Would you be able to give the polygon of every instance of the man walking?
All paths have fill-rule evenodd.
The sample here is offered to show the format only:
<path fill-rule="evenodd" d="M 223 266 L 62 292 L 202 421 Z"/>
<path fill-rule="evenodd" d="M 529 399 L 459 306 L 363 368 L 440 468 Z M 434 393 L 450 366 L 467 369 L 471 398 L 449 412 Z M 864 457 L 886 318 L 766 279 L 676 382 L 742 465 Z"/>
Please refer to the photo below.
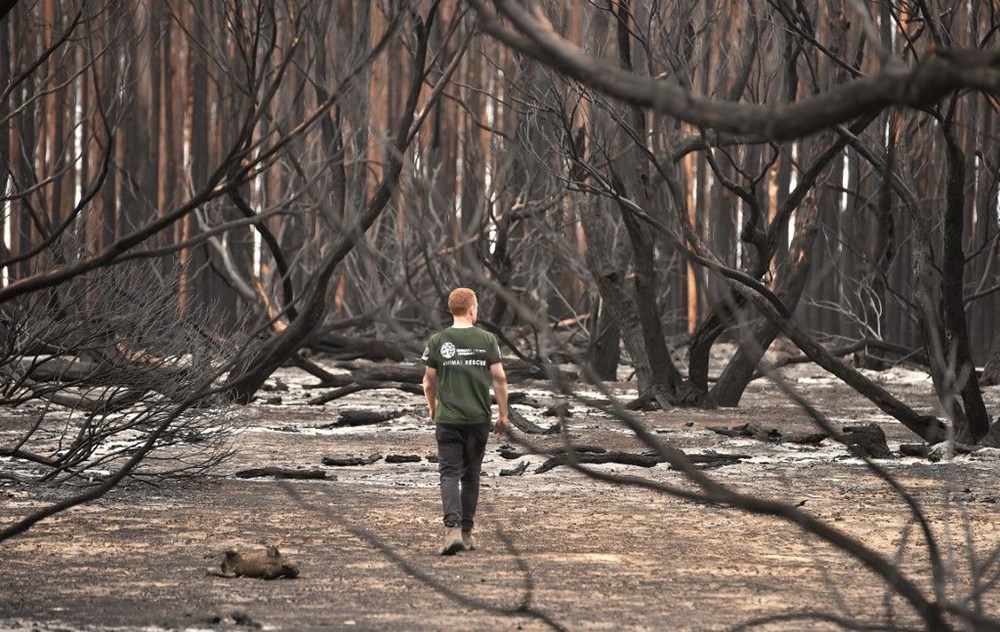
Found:
<path fill-rule="evenodd" d="M 425 369 L 423 388 L 429 407 L 431 420 L 436 424 L 440 480 L 445 529 L 444 543 L 440 551 L 441 555 L 452 555 L 461 550 L 475 549 L 472 533 L 479 492 L 481 467 L 490 430 L 491 384 L 499 410 L 495 430 L 499 437 L 509 428 L 507 400 L 508 388 L 497 341 L 494 335 L 475 326 L 478 315 L 478 302 L 474 292 L 467 288 L 457 288 L 450 293 L 447 304 L 455 322 L 452 326 L 431 336 L 422 356 Z"/>

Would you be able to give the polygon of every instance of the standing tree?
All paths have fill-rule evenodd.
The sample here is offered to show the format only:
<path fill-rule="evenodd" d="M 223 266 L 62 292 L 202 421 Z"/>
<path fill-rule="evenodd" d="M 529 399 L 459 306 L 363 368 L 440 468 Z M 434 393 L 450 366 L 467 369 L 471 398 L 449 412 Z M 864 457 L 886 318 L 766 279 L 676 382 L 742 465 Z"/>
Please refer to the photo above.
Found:
<path fill-rule="evenodd" d="M 204 414 L 218 393 L 247 402 L 276 367 L 293 355 L 322 321 L 330 300 L 333 273 L 397 193 L 406 154 L 456 61 L 446 60 L 440 83 L 423 98 L 429 33 L 440 3 L 395 3 L 383 13 L 370 2 L 358 7 L 354 23 L 331 22 L 327 3 L 276 6 L 269 2 L 105 3 L 47 0 L 4 8 L 0 32 L 0 144 L 0 328 L 0 397 L 6 405 L 43 401 L 47 412 L 4 438 L 0 454 L 24 459 L 43 471 L 40 480 L 81 481 L 98 466 L 111 472 L 98 483 L 4 529 L 0 539 L 21 532 L 45 516 L 96 497 L 148 466 L 156 475 L 204 468 L 225 455 L 224 430 L 231 423 L 223 413 Z M 397 41 L 410 51 L 403 107 L 382 113 L 394 119 L 395 134 L 389 139 L 367 137 L 367 111 L 339 116 L 377 81 L 368 73 Z M 315 179 L 332 174 L 334 182 L 362 174 L 350 192 L 367 204 L 353 213 L 346 192 L 333 205 L 316 195 Z M 181 444 L 203 458 L 163 465 L 150 458 L 156 449 Z M 371 189 L 363 157 L 383 146 L 385 160 L 378 186 Z M 329 143 L 314 163 L 303 149 L 323 139 Z M 347 158 L 336 149 L 346 142 L 355 148 Z M 296 98 L 308 87 L 312 99 Z M 336 11 L 352 13 L 348 2 Z"/>
<path fill-rule="evenodd" d="M 976 39 L 963 48 L 957 35 L 966 24 L 952 16 L 934 16 L 922 7 L 919 17 L 936 26 L 883 44 L 874 17 L 862 10 L 847 20 L 848 8 L 835 4 L 824 21 L 779 2 L 775 12 L 796 36 L 793 46 L 807 50 L 801 61 L 815 79 L 812 94 L 789 93 L 789 101 L 762 106 L 739 102 L 749 74 L 736 72 L 735 91 L 725 100 L 696 95 L 685 82 L 661 79 L 670 73 L 634 72 L 629 44 L 643 23 L 627 2 L 617 2 L 619 63 L 588 53 L 557 34 L 551 22 L 514 2 L 496 1 L 492 9 L 478 0 L 471 0 L 486 30 L 509 46 L 572 79 L 612 97 L 695 128 L 703 140 L 715 178 L 739 197 L 746 221 L 741 232 L 747 255 L 743 272 L 734 269 L 709 248 L 692 223 L 679 177 L 664 167 L 655 172 L 665 185 L 683 236 L 676 236 L 643 197 L 621 195 L 626 189 L 609 177 L 604 188 L 626 203 L 629 212 L 666 237 L 686 244 L 685 255 L 723 279 L 731 292 L 693 341 L 691 369 L 696 388 L 705 388 L 707 348 L 751 304 L 770 322 L 748 335 L 714 392 L 722 403 L 736 404 L 765 348 L 779 331 L 785 333 L 812 359 L 838 376 L 929 442 L 944 439 L 944 426 L 936 418 L 916 413 L 865 376 L 834 357 L 790 317 L 806 283 L 818 219 L 828 222 L 838 214 L 829 195 L 807 196 L 848 142 L 863 155 L 877 157 L 858 148 L 856 138 L 888 107 L 934 108 L 945 99 L 953 112 L 963 90 L 995 91 L 1000 75 L 994 67 L 995 55 Z M 965 151 L 953 133 L 952 112 L 939 115 L 948 170 L 940 284 L 930 282 L 933 229 L 926 212 L 915 227 L 917 242 L 925 245 L 914 254 L 916 303 L 937 389 L 957 439 L 972 443 L 993 441 L 974 372 L 964 314 L 963 218 L 967 213 Z M 714 158 L 715 148 L 738 144 L 748 148 L 763 142 L 793 141 L 819 132 L 809 143 L 821 146 L 796 189 L 785 196 L 767 229 L 755 182 L 761 181 L 748 162 L 735 171 L 750 184 L 749 188 L 728 177 Z M 819 207 L 796 212 L 796 238 L 772 289 L 759 280 L 770 271 L 791 213 L 805 200 Z M 647 155 L 649 128 L 632 114 L 634 137 Z M 759 26 L 752 11 L 746 18 L 750 51 L 757 45 Z M 897 177 L 891 164 L 878 171 L 894 191 Z M 882 20 L 903 16 L 899 7 L 890 7 Z M 658 343 L 646 338 L 647 353 L 658 353 Z M 798 71 L 785 77 L 787 84 L 797 84 Z M 823 22 L 831 32 L 819 33 L 814 25 Z M 902 29 L 912 29 L 912 21 L 898 19 Z M 982 9 L 970 19 L 988 19 Z M 940 299 L 943 318 L 935 319 Z M 647 67 L 657 58 L 647 54 Z M 754 89 L 766 93 L 767 85 Z"/>

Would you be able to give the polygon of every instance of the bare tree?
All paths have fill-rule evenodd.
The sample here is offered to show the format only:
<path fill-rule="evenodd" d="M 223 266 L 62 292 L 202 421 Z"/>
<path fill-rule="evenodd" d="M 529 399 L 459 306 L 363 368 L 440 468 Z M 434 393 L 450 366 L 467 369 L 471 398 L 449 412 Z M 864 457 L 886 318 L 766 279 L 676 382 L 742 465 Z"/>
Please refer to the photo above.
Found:
<path fill-rule="evenodd" d="M 833 44 L 818 48 L 823 56 L 806 56 L 814 71 L 828 67 L 843 78 L 816 87 L 815 94 L 764 107 L 696 96 L 681 83 L 662 81 L 631 71 L 629 63 L 622 69 L 567 42 L 537 13 L 533 15 L 516 3 L 495 2 L 495 12 L 479 1 L 472 1 L 487 31 L 503 42 L 570 77 L 617 98 L 696 126 L 718 146 L 730 141 L 720 134 L 741 134 L 743 143 L 793 139 L 855 120 L 853 130 L 827 135 L 830 150 L 822 152 L 799 194 L 785 198 L 785 221 L 833 158 L 885 108 L 892 105 L 929 106 L 965 88 L 990 90 L 998 79 L 987 68 L 992 55 L 974 46 L 931 49 L 928 54 L 916 56 L 912 39 L 897 52 L 878 38 L 873 16 L 853 6 L 859 24 L 852 33 L 845 17 L 849 9 L 832 7 Z M 779 296 L 754 279 L 765 275 L 775 254 L 774 247 L 759 249 L 749 274 L 737 274 L 707 248 L 689 220 L 681 178 L 662 167 L 656 172 L 667 186 L 684 237 L 672 237 L 690 248 L 689 257 L 726 278 L 742 301 L 751 301 L 772 322 L 743 344 L 746 357 L 738 357 L 717 387 L 721 402 L 734 404 L 754 371 L 763 349 L 782 330 L 811 358 L 843 378 L 928 441 L 943 439 L 941 422 L 917 414 L 857 372 L 837 360 L 789 320 L 802 289 L 809 266 L 812 229 L 803 229 L 795 246 L 799 261 L 790 269 Z M 942 286 L 945 290 L 945 337 L 950 341 L 932 365 L 939 396 L 950 410 L 956 398 L 965 404 L 951 415 L 956 433 L 963 441 L 982 441 L 989 427 L 975 380 L 966 341 L 963 291 L 962 214 L 967 212 L 963 153 L 954 135 L 946 136 L 952 170 L 949 182 L 950 231 L 946 229 Z M 749 248 L 760 238 L 761 213 L 754 192 L 731 180 L 714 164 L 713 175 L 739 197 L 749 210 L 742 235 Z M 820 37 L 808 17 L 779 2 L 775 10 L 799 36 L 799 46 L 814 45 Z M 718 318 L 692 358 L 692 373 L 704 388 L 704 351 L 731 320 L 734 308 L 722 308 L 730 316 Z M 619 195 L 629 201 L 630 211 L 669 235 L 670 230 L 640 197 Z M 929 249 L 916 254 L 918 287 L 925 282 L 919 266 L 930 264 Z M 863 77 L 861 66 L 865 50 L 878 60 L 871 73 Z M 930 38 L 942 42 L 951 21 L 928 31 Z M 627 3 L 619 3 L 621 23 L 627 25 L 634 16 Z M 784 231 L 781 221 L 771 227 L 771 245 Z M 954 64 L 985 69 L 972 74 L 950 69 Z M 935 345 L 925 324 L 925 345 L 930 356 Z M 851 37 L 865 37 L 865 45 L 854 46 L 853 59 L 850 52 Z M 623 36 L 618 47 L 627 60 L 629 36 Z M 795 219 L 797 227 L 811 225 L 808 212 Z M 930 245 L 930 229 L 924 226 L 922 243 Z M 924 300 L 925 319 L 932 304 Z M 737 311 L 741 303 L 729 298 Z"/>
<path fill-rule="evenodd" d="M 83 491 L 71 483 L 63 500 L 3 530 L 2 539 L 21 532 L 45 516 L 99 496 L 129 476 L 198 473 L 225 457 L 229 413 L 208 409 L 218 392 L 247 401 L 276 367 L 292 355 L 324 317 L 331 275 L 396 193 L 406 151 L 427 112 L 416 113 L 426 75 L 427 29 L 438 9 L 433 2 L 425 18 L 408 4 L 365 15 L 361 29 L 374 31 L 346 55 L 307 108 L 292 108 L 288 116 L 278 103 L 318 80 L 300 63 L 308 37 L 324 7 L 248 2 L 195 3 L 163 13 L 163 5 L 108 2 L 105 6 L 50 0 L 39 6 L 20 4 L 2 22 L 4 52 L 15 50 L 8 36 L 16 26 L 26 30 L 17 55 L 6 56 L 0 114 L 5 150 L 0 161 L 0 311 L 4 334 L 0 373 L 5 405 L 45 402 L 38 416 L 4 435 L 2 453 L 30 463 L 30 480 L 84 483 Z M 317 130 L 348 94 L 366 89 L 364 75 L 404 29 L 413 34 L 413 64 L 405 111 L 401 111 L 382 180 L 358 216 L 320 202 L 302 211 L 313 178 L 339 159 L 304 167 L 297 150 L 323 134 Z M 300 174 L 268 204 L 261 187 L 286 165 Z M 274 276 L 254 270 L 253 229 L 276 262 Z M 169 57 L 173 46 L 186 47 L 190 66 L 179 69 L 156 63 Z M 158 128 L 152 149 L 141 142 L 147 125 L 162 125 L 188 140 L 180 143 Z M 306 227 L 314 249 L 295 248 L 294 226 Z M 249 293 L 218 291 L 221 280 L 244 281 Z M 291 323 L 262 345 L 259 337 L 287 317 Z M 177 85 L 191 96 L 185 101 L 169 93 Z M 162 151 L 185 167 L 161 162 Z M 260 300 L 260 311 L 238 309 Z M 157 40 L 154 29 L 166 26 L 168 34 Z M 249 204 L 253 199 L 265 201 L 259 212 Z"/>

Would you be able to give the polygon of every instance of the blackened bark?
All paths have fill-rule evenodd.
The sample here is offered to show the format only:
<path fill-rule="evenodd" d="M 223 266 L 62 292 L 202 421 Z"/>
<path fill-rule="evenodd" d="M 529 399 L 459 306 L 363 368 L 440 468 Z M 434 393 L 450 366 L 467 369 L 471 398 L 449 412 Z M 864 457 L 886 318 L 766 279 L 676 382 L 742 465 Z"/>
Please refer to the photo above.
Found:
<path fill-rule="evenodd" d="M 350 360 L 363 358 L 374 361 L 390 360 L 397 362 L 403 362 L 405 356 L 401 349 L 391 342 L 373 337 L 360 337 L 348 336 L 331 331 L 316 331 L 303 345 L 339 360 Z"/>
<path fill-rule="evenodd" d="M 765 274 L 781 243 L 781 238 L 786 235 L 791 217 L 830 165 L 842 152 L 848 141 L 847 135 L 841 135 L 822 152 L 799 178 L 795 189 L 783 200 L 768 227 L 766 235 L 766 247 L 751 275 L 759 279 Z M 745 299 L 737 293 L 729 293 L 727 297 L 716 304 L 693 336 L 689 354 L 689 379 L 695 388 L 707 392 L 708 368 L 711 348 L 717 338 L 735 322 L 736 315 L 742 311 L 746 303 Z M 855 135 L 861 132 L 874 120 L 875 116 L 865 116 L 850 126 L 850 132 Z"/>
<path fill-rule="evenodd" d="M 708 379 L 710 355 L 711 349 L 714 343 L 723 332 L 735 322 L 734 310 L 739 310 L 746 304 L 742 298 L 727 292 L 727 297 L 714 305 L 709 313 L 695 331 L 690 342 L 688 375 L 692 386 L 706 393 L 708 392 Z"/>
<path fill-rule="evenodd" d="M 586 263 L 603 301 L 603 310 L 610 312 L 617 324 L 626 350 L 633 361 L 640 397 L 651 396 L 653 381 L 634 300 L 625 288 L 626 277 L 623 265 L 612 260 L 613 254 L 608 236 L 609 228 L 607 218 L 603 217 L 600 208 L 587 207 L 581 210 L 580 217 L 587 240 Z"/>
<path fill-rule="evenodd" d="M 920 310 L 919 316 L 920 330 L 931 367 L 931 375 L 937 396 L 953 423 L 955 439 L 963 443 L 976 443 L 985 436 L 990 428 L 974 367 L 970 359 L 964 315 L 964 254 L 962 249 L 964 160 L 950 129 L 950 121 L 941 125 L 946 144 L 947 170 L 946 205 L 942 239 L 941 294 L 937 295 L 932 281 L 934 260 L 931 226 L 931 210 L 914 201 L 910 204 L 915 208 L 914 271 L 914 290 Z"/>
<path fill-rule="evenodd" d="M 970 350 L 964 305 L 964 277 L 965 255 L 963 247 L 965 196 L 965 157 L 954 135 L 950 122 L 941 126 L 946 142 L 948 162 L 947 201 L 943 236 L 942 291 L 944 331 L 949 358 L 954 354 L 954 364 L 964 410 L 964 427 L 956 424 L 956 437 L 959 441 L 975 443 L 988 433 L 990 420 L 986 410 Z"/>
<path fill-rule="evenodd" d="M 294 305 L 295 296 L 288 264 L 285 258 L 284 253 L 276 237 L 264 221 L 258 221 L 255 226 L 263 242 L 267 247 L 274 260 L 282 290 L 283 303 L 281 307 L 287 311 L 287 317 L 291 320 L 297 319 L 298 313 Z M 258 215 L 238 190 L 230 190 L 229 195 L 230 199 L 241 213 L 247 218 L 252 218 Z"/>
<path fill-rule="evenodd" d="M 637 314 L 642 333 L 642 338 L 653 380 L 653 396 L 663 409 L 669 408 L 682 379 L 680 374 L 671 360 L 663 331 L 658 304 L 656 298 L 658 293 L 653 256 L 653 233 L 639 224 L 630 209 L 622 208 L 622 215 L 633 248 L 635 263 L 635 273 L 634 278 Z M 628 197 L 624 191 L 619 190 L 620 196 Z"/>
<path fill-rule="evenodd" d="M 628 119 L 631 130 L 623 129 L 623 134 L 633 145 L 619 164 L 623 168 L 616 172 L 613 165 L 611 177 L 625 226 L 632 246 L 635 265 L 635 300 L 644 344 L 653 382 L 652 395 L 663 409 L 670 408 L 683 379 L 670 357 L 663 330 L 657 298 L 659 293 L 654 258 L 654 233 L 641 224 L 625 202 L 631 193 L 642 208 L 649 208 L 650 197 L 644 186 L 648 179 L 645 151 L 636 144 L 645 142 L 646 134 L 645 114 L 638 106 L 629 106 Z M 617 33 L 620 61 L 623 68 L 632 70 L 630 17 L 631 13 L 628 0 L 620 0 L 618 14 Z M 628 170 L 628 185 L 623 178 L 624 169 Z"/>
<path fill-rule="evenodd" d="M 602 380 L 615 380 L 620 359 L 620 347 L 621 333 L 617 321 L 609 307 L 601 300 L 600 305 L 593 311 L 598 315 L 591 320 L 591 328 L 590 343 L 587 355 L 587 364 L 597 377 Z"/>
<path fill-rule="evenodd" d="M 746 340 L 742 342 L 737 352 L 727 365 L 710 395 L 710 400 L 720 406 L 736 407 L 753 376 L 766 350 L 781 330 L 777 324 L 766 319 L 757 323 Z M 803 206 L 796 216 L 796 233 L 790 256 L 782 270 L 777 293 L 790 312 L 794 311 L 808 279 L 812 259 L 810 255 L 819 227 L 817 206 Z"/>

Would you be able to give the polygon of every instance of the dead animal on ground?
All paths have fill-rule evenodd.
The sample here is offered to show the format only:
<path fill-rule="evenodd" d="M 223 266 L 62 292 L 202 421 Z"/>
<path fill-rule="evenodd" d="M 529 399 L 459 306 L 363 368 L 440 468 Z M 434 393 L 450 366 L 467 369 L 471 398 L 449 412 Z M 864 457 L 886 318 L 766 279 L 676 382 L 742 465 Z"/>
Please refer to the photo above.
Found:
<path fill-rule="evenodd" d="M 283 556 L 275 546 L 269 546 L 265 554 L 252 553 L 242 554 L 233 548 L 226 551 L 225 558 L 220 565 L 221 573 L 208 568 L 208 574 L 221 577 L 244 577 L 259 578 L 268 580 L 286 577 L 291 578 L 297 577 L 299 573 L 298 564 Z"/>

